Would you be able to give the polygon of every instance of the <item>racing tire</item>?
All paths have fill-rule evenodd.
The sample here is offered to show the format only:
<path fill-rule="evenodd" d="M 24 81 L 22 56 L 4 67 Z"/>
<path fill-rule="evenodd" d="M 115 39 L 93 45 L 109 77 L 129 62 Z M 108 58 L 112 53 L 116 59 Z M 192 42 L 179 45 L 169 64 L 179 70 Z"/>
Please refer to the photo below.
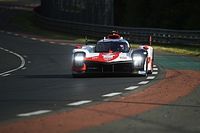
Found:
<path fill-rule="evenodd" d="M 148 69 L 147 74 L 152 74 L 152 72 L 153 71 L 149 70 Z"/>
<path fill-rule="evenodd" d="M 81 76 L 81 74 L 72 74 L 72 77 L 75 78 L 80 78 Z"/>

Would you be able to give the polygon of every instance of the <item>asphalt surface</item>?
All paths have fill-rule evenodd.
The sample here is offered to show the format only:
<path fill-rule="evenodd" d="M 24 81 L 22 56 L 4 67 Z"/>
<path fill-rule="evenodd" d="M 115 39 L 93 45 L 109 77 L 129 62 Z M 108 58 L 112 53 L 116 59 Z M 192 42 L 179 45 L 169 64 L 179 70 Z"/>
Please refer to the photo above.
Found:
<path fill-rule="evenodd" d="M 4 33 L 0 33 L 0 47 L 16 53 L 20 55 L 25 60 L 25 64 L 23 68 L 8 74 L 9 75 L 2 75 L 0 78 L 0 104 L 1 108 L 0 115 L 0 121 L 9 120 L 13 119 L 18 118 L 18 114 L 36 111 L 39 110 L 51 110 L 55 111 L 63 109 L 68 109 L 67 104 L 72 103 L 78 101 L 86 100 L 90 100 L 94 102 L 100 102 L 107 98 L 102 95 L 109 94 L 115 92 L 122 92 L 126 88 L 134 85 L 138 85 L 139 81 L 143 81 L 147 78 L 145 77 L 114 76 L 77 78 L 72 78 L 71 73 L 71 57 L 73 46 L 62 46 L 54 44 L 50 44 L 46 42 L 35 41 L 28 38 L 16 37 L 12 35 L 8 35 Z M 2 73 L 9 70 L 20 66 L 21 60 L 17 57 L 8 51 L 0 50 L 1 58 L 0 72 Z"/>
<path fill-rule="evenodd" d="M 199 122 L 200 124 L 200 98 L 199 100 L 200 92 L 200 86 L 195 88 L 193 92 L 184 97 L 181 97 L 176 101 L 172 103 L 160 106 L 159 108 L 147 111 L 144 113 L 130 117 L 117 121 L 107 124 L 83 130 L 77 133 L 120 133 L 124 132 L 129 133 L 143 133 L 145 132 L 152 133 L 199 133 L 200 131 Z M 200 71 L 200 58 L 170 54 L 170 53 L 157 52 L 156 58 L 156 62 L 160 67 L 160 69 L 165 70 L 171 70 L 175 71 L 180 70 L 192 70 L 198 72 Z M 189 80 L 182 82 L 190 82 Z"/>

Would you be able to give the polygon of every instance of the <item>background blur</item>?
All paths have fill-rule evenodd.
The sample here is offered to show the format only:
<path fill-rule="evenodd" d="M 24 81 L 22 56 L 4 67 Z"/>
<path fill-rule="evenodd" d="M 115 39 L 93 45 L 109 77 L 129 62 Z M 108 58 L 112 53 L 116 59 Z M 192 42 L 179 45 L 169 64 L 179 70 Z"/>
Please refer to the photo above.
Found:
<path fill-rule="evenodd" d="M 199 18 L 200 11 L 199 4 L 200 6 L 200 1 L 194 0 L 165 0 L 167 1 L 159 0 L 101 0 L 41 0 L 42 7 L 41 10 L 42 14 L 50 17 L 73 21 L 88 23 L 119 26 L 138 27 L 164 28 L 175 29 L 200 29 L 200 16 Z"/>

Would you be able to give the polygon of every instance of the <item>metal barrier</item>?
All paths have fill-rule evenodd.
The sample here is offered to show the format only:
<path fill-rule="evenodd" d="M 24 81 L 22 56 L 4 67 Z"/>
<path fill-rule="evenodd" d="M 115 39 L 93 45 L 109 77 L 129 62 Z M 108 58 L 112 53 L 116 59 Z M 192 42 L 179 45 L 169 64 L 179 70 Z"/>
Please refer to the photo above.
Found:
<path fill-rule="evenodd" d="M 38 21 L 41 26 L 46 28 L 55 30 L 74 34 L 99 38 L 106 35 L 112 31 L 114 30 L 119 32 L 121 34 L 128 40 L 133 43 L 143 43 L 148 42 L 149 35 L 150 36 L 152 36 L 152 42 L 155 43 L 176 44 L 196 45 L 200 45 L 200 31 L 179 30 L 158 29 L 156 28 L 140 28 L 124 27 L 114 26 L 98 25 L 82 23 L 67 21 L 49 18 L 44 16 L 41 16 L 36 10 L 36 16 Z"/>
<path fill-rule="evenodd" d="M 127 27 L 111 26 L 101 25 L 82 23 L 75 22 L 56 19 L 50 18 L 40 15 L 40 7 L 34 7 L 37 5 L 20 5 L 12 4 L 14 5 L 8 4 L 0 4 L 1 9 L 2 8 L 9 8 L 7 9 L 14 8 L 20 8 L 18 7 L 24 8 L 22 9 L 27 8 L 28 10 L 32 10 L 33 9 L 37 20 L 36 22 L 43 27 L 50 29 L 52 29 L 58 31 L 66 32 L 79 35 L 91 37 L 101 38 L 106 35 L 112 31 L 117 31 L 121 34 L 128 40 L 131 42 L 136 43 L 145 43 L 149 41 L 149 36 L 152 36 L 152 42 L 155 43 L 176 44 L 196 45 L 200 46 L 200 31 L 186 30 L 171 30 L 167 29 L 149 28 L 139 28 Z"/>

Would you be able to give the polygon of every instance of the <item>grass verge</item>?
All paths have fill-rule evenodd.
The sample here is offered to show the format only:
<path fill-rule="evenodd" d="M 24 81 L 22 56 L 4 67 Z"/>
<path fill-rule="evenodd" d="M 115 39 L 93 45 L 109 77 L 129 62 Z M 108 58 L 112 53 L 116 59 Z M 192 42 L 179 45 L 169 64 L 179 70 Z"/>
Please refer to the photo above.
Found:
<path fill-rule="evenodd" d="M 171 44 L 155 44 L 154 49 L 160 50 L 173 53 L 183 55 L 188 55 L 200 57 L 200 47 L 198 46 L 193 46 L 189 45 L 175 44 L 177 45 L 173 44 L 169 45 Z"/>
<path fill-rule="evenodd" d="M 32 35 L 40 36 L 53 39 L 68 40 L 75 41 L 73 42 L 81 43 L 85 42 L 85 38 L 84 36 L 70 35 L 65 33 L 53 31 L 48 30 L 43 28 L 39 26 L 35 23 L 35 16 L 33 12 L 29 11 L 25 11 L 17 10 L 15 14 L 15 15 L 10 18 L 9 24 L 6 26 L 10 28 L 7 30 L 12 30 L 17 31 L 22 33 L 26 33 Z M 12 12 L 11 10 L 10 12 Z"/>
<path fill-rule="evenodd" d="M 154 49 L 154 50 L 167 52 L 181 55 L 186 55 L 200 57 L 200 47 L 197 45 L 191 45 L 175 44 L 152 44 L 152 45 Z M 140 45 L 136 44 L 132 44 L 131 46 L 134 48 L 138 47 Z"/>

